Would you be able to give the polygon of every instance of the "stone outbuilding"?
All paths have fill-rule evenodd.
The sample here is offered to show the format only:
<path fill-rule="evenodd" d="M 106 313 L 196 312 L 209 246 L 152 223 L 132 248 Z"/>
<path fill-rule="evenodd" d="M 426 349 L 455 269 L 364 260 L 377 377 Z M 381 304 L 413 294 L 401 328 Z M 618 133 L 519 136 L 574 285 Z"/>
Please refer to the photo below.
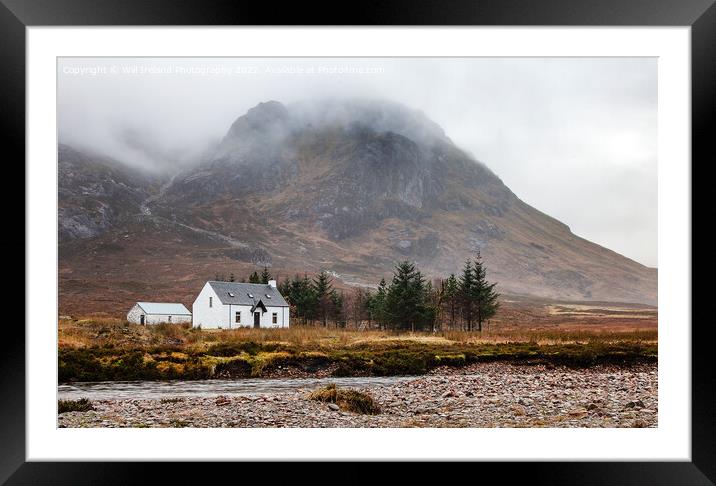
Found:
<path fill-rule="evenodd" d="M 175 303 L 137 302 L 131 309 L 127 315 L 127 320 L 132 323 L 141 324 L 178 323 L 188 323 L 192 321 L 192 314 L 183 304 Z"/>

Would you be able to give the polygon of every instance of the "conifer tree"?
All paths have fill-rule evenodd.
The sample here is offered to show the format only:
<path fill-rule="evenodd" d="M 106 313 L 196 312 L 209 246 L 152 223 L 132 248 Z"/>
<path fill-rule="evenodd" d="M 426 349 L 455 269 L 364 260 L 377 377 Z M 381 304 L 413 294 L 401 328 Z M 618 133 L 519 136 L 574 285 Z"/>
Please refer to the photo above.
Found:
<path fill-rule="evenodd" d="M 433 315 L 432 309 L 427 304 L 427 298 L 425 280 L 421 272 L 417 270 L 414 264 L 404 260 L 396 266 L 393 278 L 387 293 L 385 309 L 386 320 L 389 326 L 394 329 L 420 329 L 431 322 Z"/>
<path fill-rule="evenodd" d="M 387 295 L 387 283 L 383 277 L 380 282 L 376 293 L 370 298 L 369 309 L 371 319 L 375 321 L 378 325 L 379 329 L 383 329 L 386 324 L 385 315 L 385 307 Z"/>
<path fill-rule="evenodd" d="M 313 281 L 313 296 L 315 300 L 315 309 L 318 317 L 324 326 L 327 326 L 328 318 L 332 315 L 336 301 L 335 292 L 332 285 L 332 280 L 326 272 L 322 271 Z"/>
<path fill-rule="evenodd" d="M 287 279 L 277 283 L 277 288 L 279 292 L 290 305 L 293 305 L 291 291 L 291 279 Z"/>
<path fill-rule="evenodd" d="M 444 300 L 449 308 L 450 318 L 450 328 L 454 326 L 459 293 L 459 284 L 454 272 L 445 280 L 444 287 Z"/>
<path fill-rule="evenodd" d="M 442 285 L 434 286 L 430 280 L 425 283 L 424 292 L 425 318 L 430 326 L 430 330 L 434 332 L 436 328 L 436 321 L 439 315 L 439 309 L 441 308 L 443 296 Z"/>
<path fill-rule="evenodd" d="M 346 319 L 346 310 L 344 307 L 345 301 L 345 297 L 343 291 L 339 292 L 335 290 L 330 293 L 331 306 L 329 310 L 331 317 L 334 321 L 336 325 L 336 328 L 341 327 L 345 327 Z"/>
<path fill-rule="evenodd" d="M 302 319 L 304 324 L 307 324 L 308 320 L 313 318 L 313 311 L 314 301 L 311 283 L 307 276 L 302 277 L 295 275 L 291 280 L 287 280 L 281 283 L 279 288 L 281 293 L 292 308 L 291 313 L 298 319 Z"/>
<path fill-rule="evenodd" d="M 255 270 L 249 277 L 249 283 L 257 284 L 261 283 L 261 279 L 257 272 Z"/>
<path fill-rule="evenodd" d="M 494 316 L 499 307 L 498 299 L 500 294 L 495 291 L 496 283 L 488 282 L 486 276 L 486 269 L 483 262 L 479 251 L 473 263 L 473 271 L 475 290 L 474 289 L 476 317 L 478 324 L 478 331 L 482 331 L 482 323 L 486 320 Z"/>
<path fill-rule="evenodd" d="M 268 270 L 268 269 L 265 265 L 260 276 L 260 283 L 264 284 L 268 284 L 268 281 L 272 279 L 272 277 Z"/>
<path fill-rule="evenodd" d="M 311 279 L 304 273 L 304 276 L 296 282 L 297 286 L 297 294 L 298 294 L 305 323 L 316 318 L 316 298 Z"/>
<path fill-rule="evenodd" d="M 482 323 L 494 315 L 499 307 L 498 299 L 499 295 L 495 290 L 496 283 L 489 283 L 486 278 L 486 270 L 479 251 L 474 261 L 466 261 L 462 275 L 459 280 L 459 290 L 460 302 L 463 316 L 466 320 L 468 332 L 472 330 L 472 323 L 477 319 L 478 331 L 482 331 Z"/>
<path fill-rule="evenodd" d="M 458 281 L 458 290 L 461 312 L 467 326 L 468 331 L 472 331 L 472 323 L 474 318 L 475 306 L 475 280 L 472 262 L 468 259 L 463 268 L 463 272 Z"/>

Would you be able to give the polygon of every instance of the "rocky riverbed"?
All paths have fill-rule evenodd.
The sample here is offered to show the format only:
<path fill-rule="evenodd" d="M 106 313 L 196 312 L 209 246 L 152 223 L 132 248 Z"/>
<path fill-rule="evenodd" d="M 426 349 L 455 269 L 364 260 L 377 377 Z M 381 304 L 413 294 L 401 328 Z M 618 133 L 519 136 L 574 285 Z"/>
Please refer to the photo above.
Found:
<path fill-rule="evenodd" d="M 373 397 L 382 409 L 379 415 L 362 415 L 336 410 L 335 406 L 307 399 L 310 388 L 260 394 L 177 397 L 168 396 L 159 399 L 92 400 L 94 410 L 86 412 L 70 412 L 59 414 L 58 427 L 657 427 L 657 365 L 641 365 L 623 368 L 602 366 L 585 369 L 537 366 L 524 366 L 501 363 L 484 363 L 456 369 L 440 368 L 427 375 L 387 385 L 378 385 L 359 389 Z"/>

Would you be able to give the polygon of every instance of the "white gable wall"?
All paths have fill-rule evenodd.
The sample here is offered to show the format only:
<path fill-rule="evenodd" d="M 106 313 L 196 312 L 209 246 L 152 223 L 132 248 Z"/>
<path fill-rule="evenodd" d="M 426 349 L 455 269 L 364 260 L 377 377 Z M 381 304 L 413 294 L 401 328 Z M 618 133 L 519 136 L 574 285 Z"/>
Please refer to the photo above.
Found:
<path fill-rule="evenodd" d="M 206 283 L 192 305 L 193 323 L 193 327 L 212 328 L 228 328 L 229 323 L 228 306 L 222 305 L 220 300 L 209 283 Z M 209 305 L 210 297 L 212 300 L 212 306 Z"/>

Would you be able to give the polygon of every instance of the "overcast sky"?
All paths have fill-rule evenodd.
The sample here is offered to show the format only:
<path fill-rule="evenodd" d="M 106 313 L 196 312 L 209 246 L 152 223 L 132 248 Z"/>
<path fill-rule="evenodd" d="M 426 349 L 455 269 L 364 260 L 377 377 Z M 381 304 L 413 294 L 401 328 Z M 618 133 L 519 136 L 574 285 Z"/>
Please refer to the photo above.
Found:
<path fill-rule="evenodd" d="M 443 127 L 449 138 L 491 168 L 520 199 L 569 225 L 573 232 L 649 266 L 657 266 L 657 66 L 655 58 L 512 58 L 246 59 L 67 59 L 58 62 L 58 126 L 60 142 L 92 148 L 135 165 L 153 165 L 159 158 L 180 162 L 223 136 L 233 121 L 259 102 L 269 100 L 289 102 L 321 97 L 375 97 L 397 101 L 422 111 Z"/>

